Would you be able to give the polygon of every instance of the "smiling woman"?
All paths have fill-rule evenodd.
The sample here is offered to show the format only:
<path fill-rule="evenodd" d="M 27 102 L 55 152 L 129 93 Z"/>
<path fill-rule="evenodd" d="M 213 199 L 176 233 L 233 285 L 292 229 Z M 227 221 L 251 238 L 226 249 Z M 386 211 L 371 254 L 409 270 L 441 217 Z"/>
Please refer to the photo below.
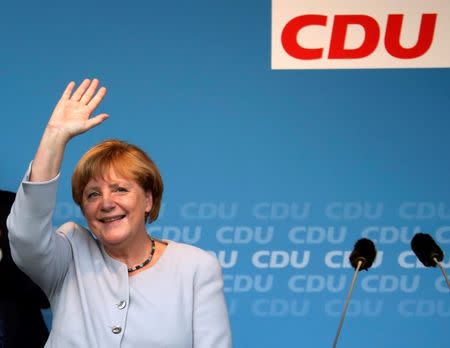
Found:
<path fill-rule="evenodd" d="M 90 229 L 95 236 L 103 245 L 110 255 L 124 262 L 132 269 L 133 260 L 124 259 L 122 255 L 128 255 L 138 259 L 143 257 L 140 246 L 147 245 L 151 242 L 149 249 L 153 250 L 154 243 L 147 236 L 145 223 L 154 221 L 158 216 L 160 208 L 163 190 L 162 178 L 156 165 L 142 150 L 135 146 L 119 140 L 107 140 L 91 148 L 80 160 L 75 169 L 72 179 L 72 190 L 74 201 L 79 205 L 85 216 Z M 159 246 L 158 250 L 165 248 L 165 244 L 156 242 Z M 138 251 L 131 249 L 139 245 Z"/>
<path fill-rule="evenodd" d="M 46 347 L 122 347 L 231 348 L 231 334 L 224 296 L 221 270 L 217 259 L 199 248 L 171 241 L 160 241 L 149 236 L 145 225 L 157 219 L 162 199 L 163 185 L 159 171 L 153 161 L 138 147 L 119 140 L 104 141 L 90 149 L 79 161 L 72 177 L 72 191 L 74 200 L 80 206 L 90 230 L 70 221 L 53 231 L 51 217 L 55 206 L 57 182 L 65 148 L 70 139 L 102 123 L 109 115 L 90 116 L 106 94 L 106 88 L 98 88 L 98 80 L 85 80 L 73 93 L 74 83 L 69 84 L 51 116 L 34 159 L 20 187 L 8 221 L 12 256 L 16 262 L 44 291 L 50 299 L 53 316 L 53 325 Z"/>
<path fill-rule="evenodd" d="M 157 219 L 160 209 L 163 190 L 163 184 L 161 176 L 158 169 L 153 161 L 140 149 L 136 146 L 119 140 L 106 140 L 97 145 L 92 148 L 82 156 L 76 167 L 72 177 L 72 194 L 75 202 L 82 208 L 83 192 L 90 179 L 94 178 L 103 177 L 112 170 L 122 177 L 136 181 L 144 190 L 152 193 L 153 201 L 152 209 L 148 215 L 148 221 L 149 223 Z"/>

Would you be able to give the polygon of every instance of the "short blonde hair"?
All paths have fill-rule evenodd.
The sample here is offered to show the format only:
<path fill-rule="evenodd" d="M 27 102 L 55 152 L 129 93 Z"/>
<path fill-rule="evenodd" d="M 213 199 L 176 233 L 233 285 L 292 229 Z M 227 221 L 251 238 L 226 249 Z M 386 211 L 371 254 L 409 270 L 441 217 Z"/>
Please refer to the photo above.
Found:
<path fill-rule="evenodd" d="M 152 194 L 153 204 L 151 210 L 146 216 L 146 220 L 149 224 L 157 219 L 161 205 L 163 190 L 163 182 L 159 171 L 156 165 L 146 153 L 138 147 L 123 141 L 115 139 L 103 141 L 89 149 L 80 159 L 75 168 L 72 178 L 72 196 L 77 205 L 83 210 L 83 192 L 89 181 L 93 178 L 101 177 L 112 169 L 119 175 L 137 182 L 143 190 Z"/>

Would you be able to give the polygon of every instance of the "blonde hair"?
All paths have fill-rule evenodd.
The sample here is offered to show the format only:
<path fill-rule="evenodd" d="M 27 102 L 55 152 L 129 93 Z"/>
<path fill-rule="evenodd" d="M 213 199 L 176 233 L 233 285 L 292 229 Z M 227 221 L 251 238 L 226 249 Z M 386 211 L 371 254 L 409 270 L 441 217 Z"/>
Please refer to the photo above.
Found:
<path fill-rule="evenodd" d="M 163 191 L 163 182 L 159 171 L 156 165 L 145 152 L 136 146 L 120 140 L 113 139 L 106 140 L 94 146 L 85 153 L 76 165 L 72 178 L 72 196 L 77 205 L 83 210 L 83 192 L 89 181 L 93 178 L 101 177 L 112 170 L 125 178 L 136 181 L 144 191 L 151 193 L 153 202 L 150 212 L 146 214 L 146 221 L 149 223 L 156 220 L 160 209 Z"/>

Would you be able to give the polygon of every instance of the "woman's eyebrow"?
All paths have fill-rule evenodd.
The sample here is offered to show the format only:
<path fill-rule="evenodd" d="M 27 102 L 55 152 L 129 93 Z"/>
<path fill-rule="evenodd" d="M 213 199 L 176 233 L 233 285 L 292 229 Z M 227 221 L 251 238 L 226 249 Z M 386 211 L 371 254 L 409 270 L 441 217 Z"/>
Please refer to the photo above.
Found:
<path fill-rule="evenodd" d="M 132 183 L 126 180 L 124 180 L 117 182 L 113 182 L 108 185 L 109 187 L 113 188 L 117 188 L 118 186 L 122 186 L 129 187 L 133 186 Z"/>
<path fill-rule="evenodd" d="M 100 188 L 99 186 L 95 185 L 86 185 L 85 189 L 84 190 L 84 191 L 93 190 L 99 190 Z"/>
<path fill-rule="evenodd" d="M 131 182 L 126 180 L 123 180 L 119 181 L 115 181 L 108 184 L 108 187 L 111 188 L 117 188 L 118 186 L 122 186 L 129 187 L 133 186 Z M 87 184 L 84 190 L 84 191 L 89 190 L 99 190 L 101 189 L 100 185 L 96 184 L 90 184 L 92 185 Z"/>

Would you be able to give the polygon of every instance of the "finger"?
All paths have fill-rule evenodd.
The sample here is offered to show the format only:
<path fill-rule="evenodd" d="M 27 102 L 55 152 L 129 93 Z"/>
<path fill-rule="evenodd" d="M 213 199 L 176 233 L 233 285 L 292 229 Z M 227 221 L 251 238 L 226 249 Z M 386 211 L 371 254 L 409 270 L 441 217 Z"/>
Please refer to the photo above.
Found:
<path fill-rule="evenodd" d="M 87 105 L 89 108 L 91 113 L 92 112 L 97 108 L 97 107 L 100 103 L 104 97 L 107 91 L 107 90 L 105 87 L 101 87 Z"/>
<path fill-rule="evenodd" d="M 95 92 L 99 83 L 99 80 L 97 79 L 93 79 L 87 90 L 85 92 L 79 101 L 86 105 L 88 104 Z"/>
<path fill-rule="evenodd" d="M 87 120 L 86 123 L 87 130 L 91 129 L 95 127 L 104 121 L 109 117 L 109 115 L 104 113 L 105 114 L 100 114 L 94 117 Z"/>
<path fill-rule="evenodd" d="M 83 95 L 90 84 L 90 80 L 89 79 L 85 79 L 74 93 L 70 99 L 75 101 L 79 101 Z"/>
<path fill-rule="evenodd" d="M 75 87 L 75 82 L 73 81 L 71 81 L 66 87 L 62 95 L 61 99 L 69 99 L 74 87 Z"/>

